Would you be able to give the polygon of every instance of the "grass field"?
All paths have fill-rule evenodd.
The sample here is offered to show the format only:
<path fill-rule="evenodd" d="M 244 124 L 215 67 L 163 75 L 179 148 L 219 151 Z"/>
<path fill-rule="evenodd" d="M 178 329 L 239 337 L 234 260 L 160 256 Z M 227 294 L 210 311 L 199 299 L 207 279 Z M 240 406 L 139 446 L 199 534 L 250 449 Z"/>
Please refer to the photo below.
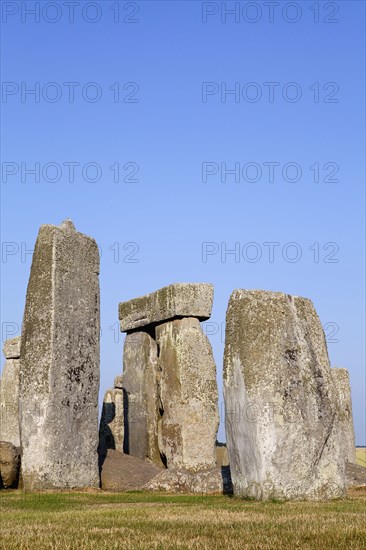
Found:
<path fill-rule="evenodd" d="M 356 448 L 356 461 L 358 465 L 366 467 L 366 448 Z"/>
<path fill-rule="evenodd" d="M 149 549 L 295 549 L 360 549 L 366 547 L 365 503 L 366 490 L 352 490 L 348 498 L 322 503 L 298 502 L 258 502 L 241 500 L 224 496 L 205 496 L 169 495 L 133 492 L 129 493 L 87 493 L 23 494 L 18 491 L 1 492 L 0 497 L 0 548 L 9 550 L 78 549 L 114 549 L 127 548 L 132 550 Z"/>

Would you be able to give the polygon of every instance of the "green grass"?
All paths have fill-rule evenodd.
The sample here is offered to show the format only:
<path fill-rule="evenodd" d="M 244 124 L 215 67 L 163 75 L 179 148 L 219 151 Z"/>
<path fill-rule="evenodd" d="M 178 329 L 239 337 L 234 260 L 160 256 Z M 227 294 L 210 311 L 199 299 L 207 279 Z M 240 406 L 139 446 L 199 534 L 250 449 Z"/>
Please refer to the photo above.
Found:
<path fill-rule="evenodd" d="M 23 494 L 19 491 L 1 491 L 0 496 L 0 548 L 9 550 L 78 549 L 114 549 L 127 548 L 132 550 L 149 549 L 281 549 L 362 549 L 366 544 L 365 503 L 366 490 L 353 491 L 348 498 L 323 503 L 299 502 L 256 502 L 221 496 L 170 495 L 136 492 L 114 494 L 101 492 L 83 493 Z"/>

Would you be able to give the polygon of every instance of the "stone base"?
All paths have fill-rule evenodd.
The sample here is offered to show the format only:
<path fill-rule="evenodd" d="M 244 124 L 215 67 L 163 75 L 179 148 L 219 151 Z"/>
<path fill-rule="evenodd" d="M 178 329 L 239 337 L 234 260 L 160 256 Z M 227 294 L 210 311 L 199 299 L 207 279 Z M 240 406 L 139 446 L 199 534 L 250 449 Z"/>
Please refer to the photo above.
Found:
<path fill-rule="evenodd" d="M 171 493 L 215 494 L 232 494 L 232 485 L 231 480 L 230 469 L 227 465 L 226 467 L 214 468 L 195 473 L 191 473 L 185 470 L 175 469 L 170 469 L 162 471 L 143 487 L 151 491 L 163 491 Z"/>

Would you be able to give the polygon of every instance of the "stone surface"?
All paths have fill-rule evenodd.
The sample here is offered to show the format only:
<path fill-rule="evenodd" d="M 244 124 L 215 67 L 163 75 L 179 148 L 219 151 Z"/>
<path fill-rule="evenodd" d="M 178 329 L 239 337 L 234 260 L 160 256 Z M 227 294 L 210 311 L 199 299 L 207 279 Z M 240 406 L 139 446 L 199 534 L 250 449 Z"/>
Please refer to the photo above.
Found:
<path fill-rule="evenodd" d="M 0 441 L 0 488 L 16 488 L 18 485 L 19 476 L 20 456 L 19 448 L 15 446 L 10 442 Z"/>
<path fill-rule="evenodd" d="M 158 444 L 158 416 L 159 412 L 158 389 L 157 356 L 157 345 L 153 338 L 145 331 L 139 331 L 126 335 L 124 347 L 122 384 L 124 395 L 125 433 L 124 453 L 143 459 L 147 459 L 160 466 L 162 465 Z"/>
<path fill-rule="evenodd" d="M 353 421 L 352 404 L 350 380 L 348 370 L 343 368 L 332 368 L 331 371 L 333 379 L 337 392 L 339 412 L 337 421 L 338 423 L 340 442 L 345 462 L 356 463 L 355 442 L 354 425 Z"/>
<path fill-rule="evenodd" d="M 348 462 L 346 462 L 346 475 L 347 487 L 366 486 L 366 468 L 362 466 Z"/>
<path fill-rule="evenodd" d="M 99 446 L 98 451 L 100 455 L 105 456 L 108 449 L 112 449 L 123 452 L 124 436 L 124 419 L 123 396 L 123 391 L 119 388 L 115 388 L 107 390 L 104 397 L 99 432 Z"/>
<path fill-rule="evenodd" d="M 99 342 L 100 336 L 99 269 L 99 252 L 95 240 L 76 231 L 71 221 L 67 219 L 60 227 L 45 224 L 40 228 L 35 246 L 26 300 L 21 346 L 20 393 L 20 427 L 22 446 L 22 475 L 25 490 L 94 487 L 99 487 L 98 457 L 97 453 L 98 439 Z"/>
<path fill-rule="evenodd" d="M 20 337 L 5 341 L 3 350 L 6 360 L 2 373 L 0 385 L 0 441 L 6 441 L 11 443 L 17 447 L 20 446 L 19 419 L 19 379 L 20 363 L 19 359 L 20 353 Z"/>
<path fill-rule="evenodd" d="M 123 387 L 123 379 L 122 375 L 119 375 L 115 377 L 114 382 L 114 388 L 118 389 L 122 389 Z"/>
<path fill-rule="evenodd" d="M 19 336 L 14 338 L 6 340 L 3 347 L 3 352 L 6 359 L 18 359 L 20 356 L 20 351 L 21 337 Z"/>
<path fill-rule="evenodd" d="M 101 486 L 103 490 L 116 492 L 134 490 L 139 490 L 143 489 L 145 484 L 148 482 L 160 472 L 160 468 L 150 462 L 124 454 L 115 450 L 109 449 L 103 464 L 101 474 Z"/>
<path fill-rule="evenodd" d="M 159 473 L 144 486 L 144 489 L 152 491 L 165 491 L 171 493 L 220 494 L 232 494 L 232 486 L 230 472 L 230 467 L 217 468 L 217 467 L 195 473 L 189 472 L 185 470 L 175 469 L 164 470 Z"/>
<path fill-rule="evenodd" d="M 196 317 L 202 320 L 208 319 L 211 315 L 213 300 L 213 287 L 211 284 L 199 283 L 176 283 L 158 290 L 150 294 L 125 302 L 119 303 L 119 310 L 120 328 L 122 332 L 157 323 L 178 317 Z"/>
<path fill-rule="evenodd" d="M 160 451 L 164 456 L 167 467 L 195 471 L 215 467 L 215 442 L 219 422 L 218 405 L 218 394 L 216 378 L 216 369 L 210 344 L 202 330 L 198 318 L 184 318 L 167 322 L 156 327 L 156 338 L 159 348 L 158 364 L 160 376 L 160 416 L 158 430 Z"/>
<path fill-rule="evenodd" d="M 279 293 L 260 291 L 236 290 L 231 294 L 226 319 L 226 338 L 224 360 L 224 387 L 227 445 L 235 495 L 259 498 L 324 499 L 343 496 L 345 492 L 345 466 L 340 447 L 336 424 L 337 410 L 337 397 L 331 374 L 325 339 L 321 324 L 310 300 Z"/>

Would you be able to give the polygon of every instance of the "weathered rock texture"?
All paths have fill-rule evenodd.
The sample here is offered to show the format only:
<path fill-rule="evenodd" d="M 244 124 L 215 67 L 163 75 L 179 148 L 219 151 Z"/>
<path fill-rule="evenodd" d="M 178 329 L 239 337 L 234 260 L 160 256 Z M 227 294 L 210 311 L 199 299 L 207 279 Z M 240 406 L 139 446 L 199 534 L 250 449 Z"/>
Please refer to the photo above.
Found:
<path fill-rule="evenodd" d="M 3 347 L 3 352 L 6 359 L 19 359 L 20 355 L 20 351 L 21 337 L 19 336 L 14 338 L 6 340 Z"/>
<path fill-rule="evenodd" d="M 124 390 L 125 432 L 124 453 L 149 460 L 159 466 L 170 468 L 182 468 L 191 472 L 215 467 L 215 443 L 219 420 L 216 369 L 210 345 L 200 326 L 200 321 L 210 317 L 213 299 L 213 286 L 208 284 L 182 283 L 168 286 L 148 295 L 119 304 L 119 315 L 121 330 L 127 332 L 124 350 L 124 368 L 122 377 L 117 377 L 114 383 Z"/>
<path fill-rule="evenodd" d="M 210 284 L 196 283 L 176 283 L 158 290 L 150 294 L 125 302 L 119 303 L 119 310 L 120 328 L 122 332 L 179 317 L 189 316 L 204 320 L 209 318 L 211 314 L 213 299 L 213 286 Z"/>
<path fill-rule="evenodd" d="M 123 388 L 123 379 L 122 375 L 119 375 L 115 377 L 114 382 L 114 388 L 121 389 Z"/>
<path fill-rule="evenodd" d="M 356 463 L 355 442 L 354 427 L 352 409 L 352 405 L 351 390 L 348 370 L 343 368 L 332 368 L 331 372 L 337 393 L 338 401 L 338 425 L 340 442 L 345 462 Z"/>
<path fill-rule="evenodd" d="M 124 393 L 125 433 L 124 452 L 142 459 L 147 459 L 161 467 L 162 465 L 158 444 L 158 421 L 159 409 L 158 386 L 157 357 L 157 344 L 148 333 L 141 330 L 126 335 L 124 347 L 122 384 Z"/>
<path fill-rule="evenodd" d="M 171 493 L 232 494 L 232 487 L 229 467 L 213 468 L 195 473 L 174 469 L 162 469 L 150 462 L 109 449 L 101 469 L 101 486 L 103 490 L 118 492 L 132 490 L 164 491 Z"/>
<path fill-rule="evenodd" d="M 189 472 L 185 470 L 173 469 L 164 470 L 160 472 L 143 487 L 151 491 L 165 491 L 171 493 L 222 494 L 232 494 L 232 485 L 229 467 L 217 467 L 195 473 Z"/>
<path fill-rule="evenodd" d="M 97 448 L 98 444 L 99 341 L 100 335 L 99 272 L 99 254 L 96 242 L 91 238 L 76 231 L 71 221 L 66 221 L 59 227 L 48 225 L 41 226 L 35 247 L 27 293 L 21 345 L 20 398 L 20 431 L 22 446 L 22 474 L 25 490 L 57 488 L 97 487 L 99 483 Z"/>
<path fill-rule="evenodd" d="M 231 472 L 235 495 L 263 498 L 319 499 L 338 497 L 345 494 L 345 463 L 340 447 L 336 423 L 338 403 L 330 369 L 325 339 L 321 324 L 310 300 L 281 293 L 258 291 L 236 290 L 231 296 L 226 317 L 226 338 L 224 364 L 224 391 L 226 411 L 226 433 Z"/>
<path fill-rule="evenodd" d="M 0 488 L 16 488 L 18 485 L 19 476 L 20 454 L 19 448 L 15 446 L 10 442 L 0 441 Z"/>
<path fill-rule="evenodd" d="M 16 337 L 5 342 L 3 349 L 6 360 L 3 370 L 0 386 L 0 440 L 9 442 L 18 447 L 20 444 L 19 421 L 19 379 L 20 363 L 19 359 L 20 355 L 20 337 Z"/>
<path fill-rule="evenodd" d="M 215 442 L 219 422 L 218 407 L 218 396 L 215 365 L 210 344 L 202 330 L 198 318 L 183 318 L 164 323 L 156 327 L 156 339 L 159 346 L 160 396 L 159 447 L 166 460 L 167 467 L 181 468 L 195 472 L 199 470 L 215 467 Z"/>
<path fill-rule="evenodd" d="M 366 486 L 366 468 L 362 466 L 348 462 L 346 462 L 346 477 L 347 487 Z"/>
<path fill-rule="evenodd" d="M 106 391 L 104 398 L 100 424 L 99 437 L 99 446 L 98 451 L 100 455 L 105 456 L 108 449 L 112 449 L 123 452 L 124 436 L 124 419 L 123 396 L 123 391 L 119 388 L 114 388 Z"/>
<path fill-rule="evenodd" d="M 117 492 L 133 490 L 142 490 L 146 484 L 160 472 L 160 468 L 150 462 L 110 449 L 109 449 L 102 466 L 101 475 L 101 488 L 104 490 Z"/>

